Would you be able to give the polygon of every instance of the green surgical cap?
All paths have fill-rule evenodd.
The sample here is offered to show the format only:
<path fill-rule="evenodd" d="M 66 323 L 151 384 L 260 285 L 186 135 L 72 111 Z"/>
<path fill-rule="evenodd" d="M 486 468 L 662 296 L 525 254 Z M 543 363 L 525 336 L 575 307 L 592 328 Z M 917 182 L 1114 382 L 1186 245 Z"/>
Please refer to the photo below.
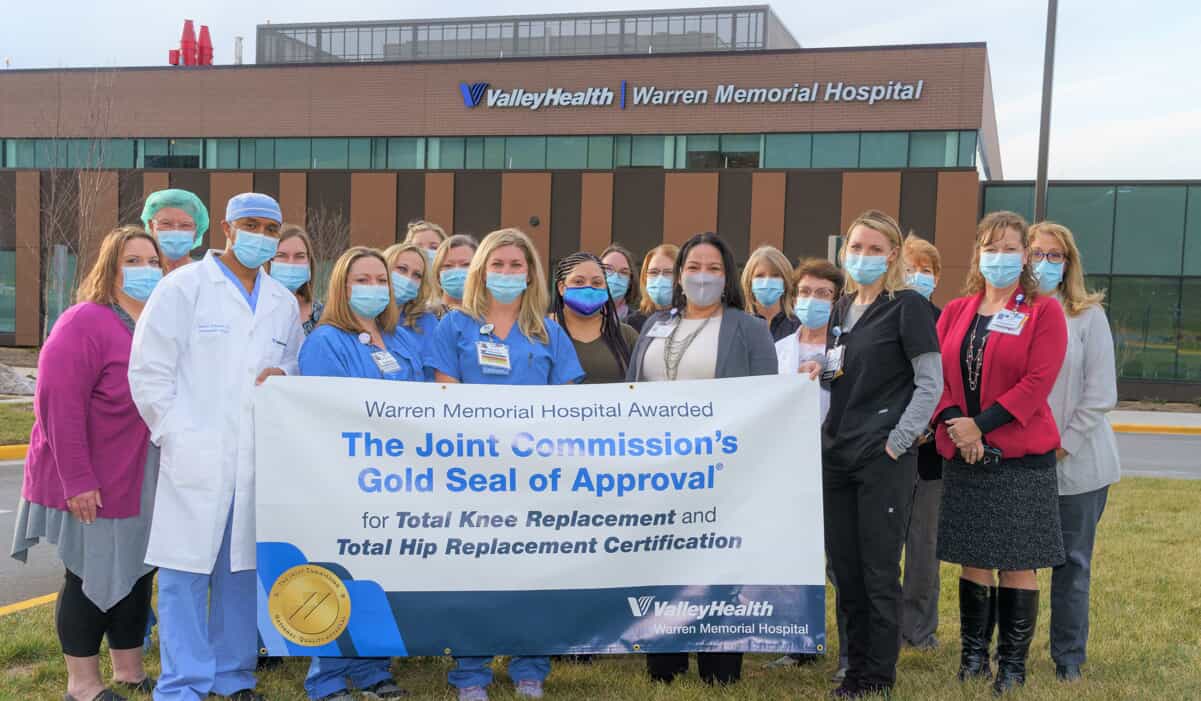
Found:
<path fill-rule="evenodd" d="M 199 247 L 209 226 L 209 217 L 208 210 L 199 198 L 192 192 L 180 189 L 167 189 L 152 193 L 147 199 L 141 217 L 144 227 L 149 233 L 149 222 L 160 209 L 167 208 L 178 208 L 190 214 L 196 223 L 196 237 L 193 244 L 193 249 Z"/>

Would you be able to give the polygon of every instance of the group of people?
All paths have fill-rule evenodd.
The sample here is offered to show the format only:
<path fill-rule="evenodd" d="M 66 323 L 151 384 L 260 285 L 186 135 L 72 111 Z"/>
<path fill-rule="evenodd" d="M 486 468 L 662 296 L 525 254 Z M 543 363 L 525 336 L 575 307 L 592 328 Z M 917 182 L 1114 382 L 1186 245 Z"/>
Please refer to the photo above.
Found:
<path fill-rule="evenodd" d="M 20 559 L 40 539 L 56 545 L 67 570 L 55 617 L 68 672 L 67 700 L 115 701 L 123 690 L 151 691 L 159 701 L 216 697 L 254 701 L 257 659 L 252 398 L 255 386 L 283 374 L 419 382 L 527 385 L 689 380 L 804 373 L 821 383 L 824 528 L 829 574 L 837 593 L 840 662 L 833 696 L 850 700 L 890 690 L 901 646 L 937 647 L 939 561 L 960 564 L 961 680 L 991 676 L 990 645 L 997 632 L 997 694 L 1022 684 L 1038 606 L 1037 568 L 1053 568 L 1051 650 L 1061 680 L 1078 679 L 1086 651 L 1091 548 L 1110 484 L 1119 478 L 1115 443 L 1104 414 L 1116 401 L 1112 341 L 1099 294 L 1086 292 L 1078 249 L 1068 228 L 1001 211 L 981 220 L 964 294 L 940 312 L 930 300 L 942 274 L 938 250 L 881 212 L 867 211 L 849 226 L 838 263 L 807 259 L 795 266 L 775 247 L 757 248 L 739 273 L 730 245 L 716 232 L 653 248 L 640 261 L 619 244 L 557 260 L 549 278 L 532 240 L 518 229 L 497 230 L 478 240 L 421 220 L 410 225 L 405 240 L 382 251 L 355 245 L 334 261 L 321 300 L 313 244 L 302 227 L 285 224 L 276 200 L 250 192 L 230 198 L 221 225 L 227 246 L 194 259 L 209 226 L 209 213 L 196 195 L 172 188 L 148 196 L 139 226 L 108 233 L 72 307 L 59 318 L 41 352 L 33 427 L 12 554 Z M 310 699 L 397 698 L 405 695 L 385 658 L 315 658 L 304 686 Z M 460 657 L 448 677 L 463 701 L 482 701 L 492 680 L 490 657 Z M 548 657 L 514 657 L 508 667 L 519 697 L 540 698 L 552 665 Z M 741 678 L 742 654 L 701 653 L 696 664 L 704 681 L 730 685 Z M 142 665 L 156 571 L 162 676 L 152 681 Z M 688 654 L 647 655 L 648 675 L 667 683 L 689 670 Z M 112 685 L 102 679 L 98 655 L 105 635 L 112 655 Z M 817 658 L 797 655 L 771 664 L 808 664 Z"/>

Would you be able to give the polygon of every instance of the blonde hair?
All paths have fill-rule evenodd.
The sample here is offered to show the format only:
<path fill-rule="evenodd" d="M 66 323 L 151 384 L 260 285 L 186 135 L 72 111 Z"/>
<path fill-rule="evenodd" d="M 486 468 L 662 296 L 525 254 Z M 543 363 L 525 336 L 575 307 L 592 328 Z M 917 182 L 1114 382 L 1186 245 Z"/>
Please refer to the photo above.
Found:
<path fill-rule="evenodd" d="M 427 230 L 435 232 L 441 241 L 445 241 L 447 237 L 445 230 L 439 225 L 435 223 L 423 220 L 416 220 L 410 222 L 407 227 L 405 238 L 402 243 L 413 243 L 415 235 L 420 232 Z"/>
<path fill-rule="evenodd" d="M 350 271 L 353 264 L 362 258 L 369 257 L 377 260 L 390 272 L 387 262 L 381 252 L 376 249 L 360 246 L 355 246 L 343 253 L 334 264 L 330 276 L 326 305 L 320 320 L 320 325 L 329 325 L 349 333 L 362 333 L 367 331 L 360 324 L 349 304 L 349 295 L 346 289 Z M 399 315 L 394 299 L 389 278 L 388 284 L 389 304 L 375 319 L 381 333 L 391 333 L 396 329 Z"/>
<path fill-rule="evenodd" d="M 760 263 L 766 263 L 773 268 L 784 284 L 784 292 L 779 301 L 781 311 L 788 317 L 792 317 L 795 300 L 795 286 L 792 282 L 794 274 L 793 267 L 785 255 L 773 246 L 763 245 L 752 252 L 743 269 L 740 282 L 744 297 L 745 311 L 752 314 L 756 314 L 760 306 L 753 293 L 752 286 L 755 270 Z"/>
<path fill-rule="evenodd" d="M 928 261 L 935 277 L 941 276 L 941 257 L 937 248 L 930 242 L 911 231 L 906 237 L 903 244 L 903 257 L 907 256 L 916 260 L 924 260 Z"/>
<path fill-rule="evenodd" d="M 428 312 L 428 307 L 435 288 L 431 281 L 431 266 L 422 249 L 411 243 L 396 243 L 384 250 L 383 255 L 390 278 L 396 261 L 401 254 L 408 252 L 412 252 L 418 255 L 424 267 L 417 295 L 414 299 L 399 307 L 398 316 L 403 316 L 402 324 L 407 327 L 421 330 L 416 321 L 424 314 Z"/>
<path fill-rule="evenodd" d="M 1066 226 L 1050 221 L 1037 222 L 1029 228 L 1027 239 L 1028 247 L 1032 246 L 1037 236 L 1041 234 L 1054 237 L 1065 252 L 1065 273 L 1058 287 L 1065 310 L 1069 316 L 1078 316 L 1090 307 L 1100 305 L 1103 301 L 1106 294 L 1102 291 L 1090 292 L 1085 286 L 1082 260 L 1072 232 Z"/>
<path fill-rule="evenodd" d="M 655 256 L 660 255 L 667 257 L 672 261 L 673 275 L 675 262 L 679 254 L 679 248 L 676 244 L 664 243 L 649 250 L 645 256 L 639 273 L 641 297 L 639 307 L 640 312 L 648 316 L 659 309 L 650 297 L 647 287 L 648 271 L 651 261 Z"/>
<path fill-rule="evenodd" d="M 483 239 L 469 267 L 462 302 L 462 311 L 479 320 L 485 319 L 491 305 L 491 296 L 486 287 L 487 263 L 491 255 L 499 248 L 512 245 L 522 250 L 527 266 L 528 286 L 522 296 L 518 318 L 519 329 L 527 338 L 543 343 L 550 342 L 544 321 L 549 302 L 545 272 L 533 243 L 525 233 L 515 228 L 507 228 L 491 232 Z"/>
<path fill-rule="evenodd" d="M 1024 250 L 1029 248 L 1027 238 L 1029 226 L 1023 216 L 1010 211 L 1000 211 L 987 214 L 979 223 L 977 229 L 977 238 L 972 257 L 971 264 L 963 289 L 963 295 L 973 295 L 981 293 L 985 288 L 985 281 L 979 269 L 980 258 L 983 247 L 1003 237 L 1010 228 L 1019 234 L 1019 241 Z M 1019 279 L 1019 285 L 1027 300 L 1031 301 L 1038 295 L 1038 284 L 1029 265 L 1025 265 L 1022 270 Z"/>
<path fill-rule="evenodd" d="M 295 294 L 310 304 L 313 300 L 312 288 L 316 273 L 315 261 L 313 252 L 314 248 L 311 238 L 301 226 L 293 224 L 285 224 L 281 229 L 278 243 L 282 244 L 286 240 L 292 238 L 299 238 L 304 244 L 310 272 L 310 280 L 306 282 L 297 289 Z"/>
<path fill-rule="evenodd" d="M 883 279 L 883 291 L 891 298 L 894 292 L 908 287 L 905 273 L 902 250 L 903 246 L 903 237 L 899 225 L 893 217 L 879 210 L 866 210 L 851 223 L 846 232 L 846 241 L 840 254 L 840 261 L 844 269 L 851 232 L 858 226 L 863 226 L 884 235 L 897 253 L 896 258 L 889 263 Z M 860 286 L 849 273 L 845 278 L 845 292 L 849 295 L 855 294 Z"/>
<path fill-rule="evenodd" d="M 117 302 L 116 289 L 125 244 L 133 239 L 146 238 L 153 246 L 162 270 L 162 254 L 155 238 L 137 226 L 123 226 L 112 230 L 106 235 L 100 246 L 96 261 L 79 286 L 76 293 L 76 302 L 91 302 L 104 305 L 111 305 Z"/>

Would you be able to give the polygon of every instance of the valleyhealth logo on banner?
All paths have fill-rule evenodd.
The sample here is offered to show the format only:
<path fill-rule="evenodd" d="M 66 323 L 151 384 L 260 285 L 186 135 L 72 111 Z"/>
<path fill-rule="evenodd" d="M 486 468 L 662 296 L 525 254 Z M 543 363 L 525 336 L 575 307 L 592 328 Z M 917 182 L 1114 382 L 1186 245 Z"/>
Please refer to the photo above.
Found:
<path fill-rule="evenodd" d="M 258 625 L 268 655 L 362 656 L 611 653 L 690 651 L 824 652 L 824 570 L 817 385 L 801 375 L 704 381 L 555 387 L 450 385 L 307 377 L 276 378 L 255 392 Z"/>

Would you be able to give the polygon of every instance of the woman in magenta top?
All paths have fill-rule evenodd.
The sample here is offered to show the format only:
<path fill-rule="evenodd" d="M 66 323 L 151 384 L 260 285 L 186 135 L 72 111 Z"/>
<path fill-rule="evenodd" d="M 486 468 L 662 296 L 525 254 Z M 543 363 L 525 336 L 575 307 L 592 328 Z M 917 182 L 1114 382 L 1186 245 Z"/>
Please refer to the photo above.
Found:
<path fill-rule="evenodd" d="M 68 672 L 67 701 L 112 701 L 124 698 L 105 686 L 101 678 L 98 655 L 102 637 L 108 636 L 115 684 L 146 692 L 153 686 L 142 665 L 142 648 L 152 591 L 153 573 L 144 563 L 157 474 L 156 455 L 148 455 L 149 431 L 132 400 L 127 375 L 133 328 L 147 298 L 162 275 L 160 250 L 153 238 L 137 227 L 123 227 L 108 234 L 101 245 L 97 261 L 77 291 L 77 304 L 60 315 L 40 354 L 34 408 L 35 414 L 16 523 L 12 556 L 24 562 L 28 550 L 42 538 L 55 545 L 67 571 L 57 605 L 56 624 Z"/>

